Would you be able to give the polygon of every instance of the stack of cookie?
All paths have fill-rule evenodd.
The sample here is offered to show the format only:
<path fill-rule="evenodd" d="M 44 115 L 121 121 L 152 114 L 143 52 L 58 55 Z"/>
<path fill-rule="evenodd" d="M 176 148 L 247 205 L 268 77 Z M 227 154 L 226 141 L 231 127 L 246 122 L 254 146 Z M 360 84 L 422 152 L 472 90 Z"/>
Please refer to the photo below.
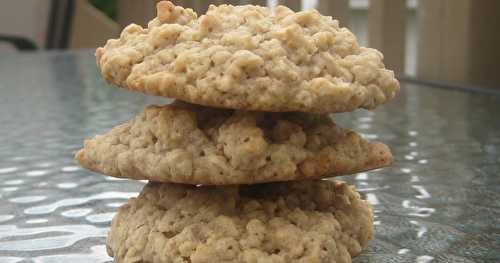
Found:
<path fill-rule="evenodd" d="M 336 126 L 329 113 L 352 111 L 358 108 L 372 109 L 394 97 L 400 87 L 392 71 L 385 69 L 382 54 L 375 50 L 359 47 L 354 35 L 331 18 L 320 15 L 316 10 L 296 12 L 280 5 L 273 10 L 256 6 L 210 6 L 207 14 L 199 17 L 190 9 L 185 9 L 168 2 L 158 2 L 158 15 L 145 28 L 132 24 L 124 29 L 119 39 L 112 39 L 96 51 L 97 63 L 105 80 L 116 86 L 149 94 L 178 99 L 172 103 L 162 106 L 150 106 L 130 121 L 114 128 L 110 132 L 85 141 L 84 148 L 75 155 L 82 167 L 111 176 L 149 181 L 137 198 L 133 198 L 120 209 L 113 221 L 107 241 L 108 253 L 119 262 L 348 262 L 365 247 L 373 235 L 373 216 L 371 208 L 350 185 L 322 178 L 356 173 L 389 165 L 393 158 L 385 144 L 366 141 L 354 132 Z"/>

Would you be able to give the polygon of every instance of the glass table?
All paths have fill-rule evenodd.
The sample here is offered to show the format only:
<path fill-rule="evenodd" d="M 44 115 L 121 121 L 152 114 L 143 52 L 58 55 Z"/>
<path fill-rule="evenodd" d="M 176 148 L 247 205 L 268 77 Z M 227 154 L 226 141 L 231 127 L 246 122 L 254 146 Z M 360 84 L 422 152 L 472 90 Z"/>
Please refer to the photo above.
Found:
<path fill-rule="evenodd" d="M 120 180 L 81 170 L 73 160 L 73 153 L 80 148 L 84 139 L 105 131 L 130 118 L 146 105 L 169 103 L 167 99 L 151 97 L 110 87 L 103 83 L 97 71 L 92 51 L 76 52 L 34 53 L 4 56 L 0 62 L 0 262 L 104 262 L 112 260 L 106 255 L 105 238 L 112 218 L 118 207 L 137 194 L 145 182 Z M 376 237 L 365 252 L 355 258 L 356 262 L 500 262 L 500 95 L 474 93 L 403 82 L 401 92 L 395 100 L 373 112 L 363 110 L 335 115 L 336 120 L 341 126 L 355 130 L 369 139 L 381 141 L 391 146 L 395 159 L 393 167 L 339 178 L 354 184 L 375 209 Z"/>

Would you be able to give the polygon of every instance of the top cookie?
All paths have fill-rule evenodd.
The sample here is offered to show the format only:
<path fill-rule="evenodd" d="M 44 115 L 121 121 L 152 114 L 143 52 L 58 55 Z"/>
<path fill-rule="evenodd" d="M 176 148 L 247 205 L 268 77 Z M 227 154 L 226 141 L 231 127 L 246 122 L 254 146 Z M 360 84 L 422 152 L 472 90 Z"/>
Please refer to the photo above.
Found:
<path fill-rule="evenodd" d="M 222 5 L 209 7 L 207 14 L 198 18 L 194 11 L 164 1 L 157 4 L 157 17 L 150 21 L 147 28 L 132 24 L 124 29 L 119 39 L 108 40 L 105 46 L 96 49 L 96 61 L 106 82 L 125 88 L 143 92 L 147 94 L 169 97 L 207 106 L 262 111 L 297 111 L 319 113 L 344 112 L 361 108 L 372 109 L 394 97 L 399 90 L 399 83 L 394 77 L 394 73 L 384 67 L 382 54 L 376 50 L 359 46 L 355 37 L 347 28 L 340 28 L 337 21 L 314 10 L 295 12 L 283 6 L 276 7 L 273 12 L 270 8 L 249 5 L 241 6 Z"/>

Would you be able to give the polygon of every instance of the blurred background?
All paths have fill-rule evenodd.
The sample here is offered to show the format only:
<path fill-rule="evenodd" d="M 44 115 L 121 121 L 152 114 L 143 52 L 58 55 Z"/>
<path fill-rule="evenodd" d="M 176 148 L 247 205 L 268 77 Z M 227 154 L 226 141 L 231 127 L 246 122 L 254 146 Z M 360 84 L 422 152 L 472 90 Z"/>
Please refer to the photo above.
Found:
<path fill-rule="evenodd" d="M 341 25 L 350 28 L 356 35 L 361 45 L 379 49 L 384 53 L 386 66 L 395 70 L 398 75 L 405 78 L 485 87 L 499 87 L 500 76 L 498 72 L 500 57 L 500 1 L 496 0 L 328 0 L 244 0 L 220 1 L 179 0 L 173 2 L 193 9 L 201 15 L 205 12 L 209 4 L 258 4 L 272 7 L 282 3 L 295 10 L 317 8 L 323 15 L 330 15 L 339 20 Z M 16 1 L 12 0 L 0 2 L 0 58 L 7 53 L 46 50 L 77 49 L 83 48 L 92 49 L 104 44 L 107 39 L 117 37 L 122 28 L 132 22 L 144 25 L 155 16 L 155 0 L 30 0 Z"/>

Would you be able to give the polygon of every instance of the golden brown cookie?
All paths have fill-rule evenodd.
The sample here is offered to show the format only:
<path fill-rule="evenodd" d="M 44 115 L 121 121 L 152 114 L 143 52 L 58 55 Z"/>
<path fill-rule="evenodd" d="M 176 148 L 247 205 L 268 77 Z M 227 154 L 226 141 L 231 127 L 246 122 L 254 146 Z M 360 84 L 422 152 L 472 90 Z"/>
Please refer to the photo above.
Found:
<path fill-rule="evenodd" d="M 353 187 L 341 182 L 318 180 L 310 181 L 262 184 L 252 186 L 200 187 L 176 184 L 148 183 L 138 197 L 130 199 L 128 203 L 121 207 L 113 220 L 107 240 L 108 254 L 114 258 L 115 262 L 147 262 L 151 263 L 170 262 L 202 263 L 217 262 L 246 262 L 273 263 L 316 262 L 320 263 L 351 262 L 351 257 L 358 255 L 373 237 L 373 212 L 370 205 L 361 199 Z"/>
<path fill-rule="evenodd" d="M 84 148 L 77 153 L 75 158 L 85 168 L 110 176 L 166 182 L 213 185 L 238 184 L 249 184 L 266 182 L 316 178 L 350 174 L 386 166 L 392 163 L 392 156 L 388 147 L 382 143 L 366 141 L 354 132 L 337 127 L 329 117 L 302 113 L 276 113 L 254 112 L 214 109 L 179 102 L 164 106 L 150 106 L 133 119 L 114 128 L 109 132 L 85 141 Z"/>
<path fill-rule="evenodd" d="M 199 17 L 191 10 L 164 1 L 157 4 L 157 17 L 150 21 L 146 29 L 134 24 L 125 28 L 118 39 L 112 39 L 96 51 L 97 64 L 105 80 L 114 85 L 148 94 L 174 98 L 193 103 L 207 106 L 260 111 L 296 111 L 322 113 L 353 111 L 358 108 L 372 109 L 393 98 L 399 90 L 399 84 L 392 71 L 386 69 L 383 63 L 383 55 L 376 50 L 359 46 L 355 36 L 347 28 L 341 28 L 337 21 L 314 10 L 295 12 L 283 6 L 279 6 L 273 11 L 268 8 L 248 5 L 242 6 L 221 5 L 209 7 L 207 14 Z"/>

